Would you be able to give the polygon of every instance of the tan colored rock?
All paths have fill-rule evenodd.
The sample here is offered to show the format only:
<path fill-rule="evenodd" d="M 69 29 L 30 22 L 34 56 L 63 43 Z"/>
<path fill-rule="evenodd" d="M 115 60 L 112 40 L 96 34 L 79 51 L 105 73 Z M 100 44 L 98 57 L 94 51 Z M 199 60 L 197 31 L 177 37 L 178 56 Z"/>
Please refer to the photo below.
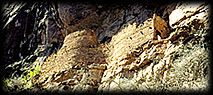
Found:
<path fill-rule="evenodd" d="M 105 65 L 104 56 L 100 48 L 102 47 L 96 47 L 98 46 L 98 42 L 96 40 L 96 36 L 94 32 L 90 30 L 85 30 L 81 31 L 77 31 L 70 34 L 65 38 L 64 43 L 60 50 L 55 54 L 52 54 L 49 58 L 48 56 L 47 61 L 42 64 L 42 70 L 39 74 L 39 75 L 38 79 L 34 80 L 34 83 L 36 83 L 40 85 L 46 87 L 44 86 L 53 87 L 57 85 L 50 85 L 48 84 L 55 83 L 61 83 L 61 82 L 68 85 L 72 85 L 75 89 L 75 85 L 79 84 L 84 85 L 88 84 L 92 86 L 97 86 L 98 82 L 99 84 L 103 73 L 104 72 L 102 71 L 106 69 Z M 71 81 L 67 81 L 71 79 L 73 80 Z"/>
<path fill-rule="evenodd" d="M 186 2 L 184 3 L 178 3 L 178 4 L 175 9 L 176 10 L 173 10 L 169 17 L 169 21 L 170 27 L 174 28 L 179 27 L 187 26 L 188 24 L 199 25 L 195 27 L 197 27 L 201 26 L 201 27 L 205 27 L 203 26 L 201 25 L 206 25 L 208 26 L 204 26 L 207 28 L 209 27 L 208 23 L 209 19 L 209 4 L 208 4 L 205 2 Z M 193 24 L 192 22 L 195 22 L 193 21 L 197 22 Z"/>
<path fill-rule="evenodd" d="M 132 26 L 131 24 L 120 32 L 117 35 L 113 36 L 112 41 L 109 43 L 111 52 L 110 52 L 109 56 L 107 60 L 108 60 L 108 65 L 107 70 L 106 70 L 102 79 L 102 81 L 105 81 L 116 74 L 117 74 L 124 69 L 123 66 L 131 64 L 135 60 L 134 56 L 135 56 L 133 49 L 134 50 L 140 46 L 142 47 L 143 44 L 154 38 L 152 37 L 151 37 L 153 32 L 153 28 L 146 27 L 152 25 L 152 20 L 147 20 L 147 22 L 143 22 L 146 24 L 143 24 L 148 26 L 137 26 L 140 28 L 136 28 L 136 24 L 135 22 Z M 147 38 L 149 39 L 146 39 Z"/>
<path fill-rule="evenodd" d="M 162 39 L 154 40 L 150 40 L 154 37 L 147 36 L 154 32 L 150 32 L 145 29 L 143 33 L 148 33 L 148 35 L 141 36 L 137 34 L 137 29 L 141 27 L 140 25 L 136 28 L 134 25 L 130 25 L 112 38 L 112 42 L 110 42 L 112 52 L 110 53 L 107 70 L 105 71 L 102 79 L 102 83 L 99 87 L 99 91 L 118 91 L 116 92 L 123 91 L 147 91 L 145 90 L 158 91 L 165 90 L 174 91 L 181 90 L 179 91 L 195 90 L 193 89 L 200 90 L 204 89 L 200 87 L 206 84 L 206 81 L 201 82 L 196 80 L 196 81 L 189 80 L 192 76 L 192 71 L 187 71 L 190 67 L 178 66 L 179 65 L 185 64 L 189 65 L 198 64 L 193 62 L 189 62 L 190 58 L 198 59 L 196 57 L 188 56 L 188 60 L 184 58 L 189 53 L 181 53 L 181 59 L 177 59 L 181 62 L 174 61 L 172 60 L 176 60 L 173 55 L 174 54 L 181 51 L 182 47 L 188 47 L 179 39 L 187 39 L 187 35 L 193 31 L 186 31 L 182 30 L 176 31 L 170 34 L 168 38 Z M 167 36 L 166 26 L 166 22 L 160 17 L 156 16 L 154 19 L 155 25 L 153 25 L 157 31 L 158 30 L 161 34 L 161 37 L 163 38 Z M 185 21 L 185 18 L 182 23 L 177 23 L 177 26 L 180 27 L 187 26 L 185 22 L 186 22 L 195 26 L 195 29 L 199 29 L 197 27 L 201 27 L 209 25 L 206 23 L 202 26 L 196 26 L 195 20 L 187 20 L 188 19 L 193 19 L 194 16 L 189 16 Z M 136 38 L 141 37 L 145 39 L 149 39 L 146 44 L 146 41 L 142 41 L 142 45 L 138 45 L 136 40 L 127 41 L 127 37 L 132 37 L 132 35 L 137 35 Z M 129 48 L 135 45 L 140 46 L 139 53 L 140 54 L 136 54 L 130 51 L 137 51 L 138 48 Z M 190 8 L 194 4 L 182 3 L 183 10 L 185 10 L 185 6 Z M 183 49 L 192 53 L 194 51 L 200 51 L 204 50 L 200 48 L 198 49 Z M 205 14 L 206 10 L 206 5 L 202 3 L 198 4 L 203 6 L 200 8 Z M 178 44 L 173 44 L 174 39 L 181 43 Z M 184 81 L 188 85 L 182 85 L 180 82 Z M 149 25 L 153 23 L 144 23 L 144 26 Z M 123 32 L 126 30 L 130 30 L 132 32 Z M 201 86 L 193 86 L 191 85 L 199 84 Z M 209 80 L 203 77 L 202 76 L 203 80 Z M 207 13 L 204 17 L 208 17 Z M 203 88 L 207 89 L 207 85 Z M 178 5 L 177 8 L 181 8 Z M 199 67 L 196 67 L 198 71 Z M 178 37 L 183 36 L 182 38 Z M 170 15 L 174 15 L 173 13 Z M 185 15 L 185 13 L 182 14 Z"/>
<path fill-rule="evenodd" d="M 164 22 L 166 21 L 159 16 L 158 17 L 156 13 L 154 13 L 153 16 L 154 32 L 155 31 L 154 39 L 157 39 L 156 31 L 157 33 L 157 31 L 160 32 L 161 37 L 163 38 L 167 37 L 170 31 L 168 27 L 167 22 Z"/>
<path fill-rule="evenodd" d="M 141 16 L 133 16 L 134 12 L 135 14 L 141 11 L 138 9 L 134 11 L 129 11 L 122 8 L 113 8 L 108 10 L 109 14 L 105 11 L 99 16 L 95 13 L 91 13 L 91 15 L 77 22 L 77 23 L 66 28 L 70 34 L 66 36 L 64 43 L 60 50 L 55 54 L 51 55 L 43 65 L 42 68 L 42 72 L 38 76 L 38 80 L 34 82 L 37 83 L 45 88 L 51 87 L 53 88 L 57 86 L 61 83 L 63 83 L 70 86 L 74 92 L 81 90 L 85 91 L 89 90 L 94 91 L 97 87 L 99 91 L 141 91 L 153 89 L 156 90 L 160 90 L 165 89 L 170 90 L 169 86 L 172 89 L 177 89 L 182 86 L 186 88 L 190 86 L 188 85 L 182 85 L 177 82 L 175 76 L 179 76 L 179 80 L 186 81 L 188 79 L 181 79 L 182 74 L 176 73 L 180 70 L 175 68 L 181 64 L 173 64 L 174 56 L 172 55 L 185 45 L 182 41 L 189 37 L 190 31 L 170 31 L 166 21 L 162 17 L 155 14 L 151 17 L 144 19 L 144 23 L 139 23 L 139 20 L 135 20 Z M 96 17 L 100 17 L 103 21 L 99 28 L 97 30 L 87 29 L 90 24 L 94 23 Z M 100 44 L 99 42 L 103 41 L 106 37 L 112 37 L 109 43 Z M 187 76 L 191 80 L 193 75 L 188 72 L 186 74 Z M 160 38 L 157 34 L 157 30 L 160 34 Z M 195 85 L 191 81 L 189 85 Z M 177 26 L 181 25 L 181 23 L 177 23 Z M 175 44 L 174 41 L 180 42 Z M 205 83 L 201 83 L 202 87 Z M 81 26 L 84 22 L 85 25 Z M 135 8 L 132 5 L 131 8 Z M 80 31 L 74 31 L 76 30 L 82 30 Z"/>

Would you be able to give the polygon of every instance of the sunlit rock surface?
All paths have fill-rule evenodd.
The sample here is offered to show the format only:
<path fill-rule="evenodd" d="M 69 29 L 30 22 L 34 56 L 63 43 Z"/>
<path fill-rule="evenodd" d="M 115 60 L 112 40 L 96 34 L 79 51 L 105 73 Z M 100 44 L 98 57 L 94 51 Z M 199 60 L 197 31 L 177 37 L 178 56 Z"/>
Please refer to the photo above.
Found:
<path fill-rule="evenodd" d="M 63 44 L 53 52 L 45 56 L 39 53 L 40 56 L 31 64 L 35 65 L 41 65 L 41 71 L 32 78 L 33 87 L 27 89 L 30 90 L 36 89 L 36 91 L 45 90 L 51 91 L 74 92 L 123 92 L 146 91 L 208 91 L 209 71 L 209 51 L 210 33 L 209 24 L 209 4 L 201 2 L 196 3 L 192 2 L 181 2 L 163 5 L 159 5 L 158 8 L 148 4 L 132 4 L 120 5 L 116 4 L 112 5 L 80 3 L 59 3 L 57 11 L 62 24 L 61 29 L 54 32 L 41 32 L 41 43 L 58 43 Z M 45 60 L 39 61 L 39 57 L 45 57 Z M 48 30 L 46 31 L 51 31 L 51 24 Z M 45 23 L 50 25 L 52 21 Z M 48 39 L 51 35 L 52 39 Z"/>

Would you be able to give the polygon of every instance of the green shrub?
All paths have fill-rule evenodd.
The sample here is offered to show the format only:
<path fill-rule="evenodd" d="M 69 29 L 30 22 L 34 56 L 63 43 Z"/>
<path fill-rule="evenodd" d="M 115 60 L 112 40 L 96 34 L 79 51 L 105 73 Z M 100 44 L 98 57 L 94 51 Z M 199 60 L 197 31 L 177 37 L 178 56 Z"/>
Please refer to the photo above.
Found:
<path fill-rule="evenodd" d="M 33 67 L 35 68 L 31 71 L 32 70 L 26 70 L 27 74 L 27 75 L 22 77 L 22 81 L 24 82 L 26 88 L 31 88 L 33 86 L 32 79 L 36 74 L 38 74 L 41 69 L 41 66 L 40 65 L 36 65 L 36 67 Z"/>

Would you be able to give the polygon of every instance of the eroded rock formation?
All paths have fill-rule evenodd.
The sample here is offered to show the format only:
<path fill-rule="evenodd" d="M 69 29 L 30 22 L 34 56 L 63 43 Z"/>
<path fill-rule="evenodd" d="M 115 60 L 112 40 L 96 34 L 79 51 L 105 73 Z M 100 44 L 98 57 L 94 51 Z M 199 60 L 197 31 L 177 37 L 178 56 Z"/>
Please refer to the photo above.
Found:
<path fill-rule="evenodd" d="M 73 92 L 78 91 L 100 92 L 117 91 L 129 92 L 130 91 L 156 91 L 166 90 L 171 91 L 176 90 L 185 90 L 185 89 L 206 91 L 208 84 L 209 59 L 208 54 L 209 50 L 207 45 L 209 41 L 209 6 L 206 2 L 190 3 L 185 3 L 173 3 L 164 5 L 160 5 L 157 7 L 145 4 L 105 5 L 96 5 L 85 3 L 72 3 L 68 4 L 60 3 L 58 4 L 58 14 L 62 24 L 61 29 L 57 31 L 50 37 L 49 32 L 43 32 L 43 41 L 47 43 L 57 43 L 62 42 L 63 45 L 51 54 L 47 55 L 43 61 L 36 60 L 32 65 L 42 65 L 42 70 L 38 74 L 34 76 L 32 80 L 34 89 L 35 88 L 58 91 L 69 91 Z M 48 27 L 51 31 L 51 26 Z"/>

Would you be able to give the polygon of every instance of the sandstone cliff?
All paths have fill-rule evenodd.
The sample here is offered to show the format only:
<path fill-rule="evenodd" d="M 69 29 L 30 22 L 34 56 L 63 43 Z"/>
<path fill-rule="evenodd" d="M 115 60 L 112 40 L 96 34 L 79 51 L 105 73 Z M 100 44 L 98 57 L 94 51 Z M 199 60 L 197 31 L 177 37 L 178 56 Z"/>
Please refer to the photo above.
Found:
<path fill-rule="evenodd" d="M 9 37 L 4 41 L 5 60 L 10 60 L 4 70 L 8 72 L 14 71 L 7 83 L 11 85 L 6 87 L 8 91 L 26 90 L 31 91 L 39 91 L 84 92 L 96 92 L 100 93 L 105 92 L 159 91 L 208 91 L 209 71 L 209 65 L 210 39 L 209 34 L 210 30 L 209 11 L 209 5 L 205 2 L 174 2 L 176 3 L 160 4 L 141 3 L 125 4 L 110 4 L 70 3 L 65 3 L 47 4 L 47 3 L 27 5 L 21 3 L 17 5 L 27 7 L 24 9 L 20 7 L 19 13 L 12 22 L 6 22 L 4 30 L 9 32 L 5 34 Z M 35 22 L 28 26 L 28 19 L 19 19 L 20 14 L 29 14 L 24 12 L 29 8 L 29 13 L 35 13 L 36 9 L 44 10 L 40 14 L 36 14 Z M 35 66 L 41 66 L 41 70 L 26 81 L 23 82 L 23 76 L 28 74 L 31 70 L 35 70 Z M 17 31 L 24 30 L 19 34 L 12 34 L 16 28 Z M 21 26 L 26 28 L 18 30 Z M 23 26 L 21 21 L 26 21 Z M 19 48 L 15 53 L 15 47 Z M 28 82 L 33 85 L 27 86 Z M 11 57 L 5 55 L 7 54 L 12 55 Z M 15 40 L 10 40 L 22 36 Z M 49 6 L 41 6 L 45 4 Z M 13 6 L 16 7 L 16 2 Z M 28 28 L 33 26 L 33 29 Z M 27 52 L 24 51 L 28 48 Z M 31 8 L 33 6 L 36 8 Z"/>

